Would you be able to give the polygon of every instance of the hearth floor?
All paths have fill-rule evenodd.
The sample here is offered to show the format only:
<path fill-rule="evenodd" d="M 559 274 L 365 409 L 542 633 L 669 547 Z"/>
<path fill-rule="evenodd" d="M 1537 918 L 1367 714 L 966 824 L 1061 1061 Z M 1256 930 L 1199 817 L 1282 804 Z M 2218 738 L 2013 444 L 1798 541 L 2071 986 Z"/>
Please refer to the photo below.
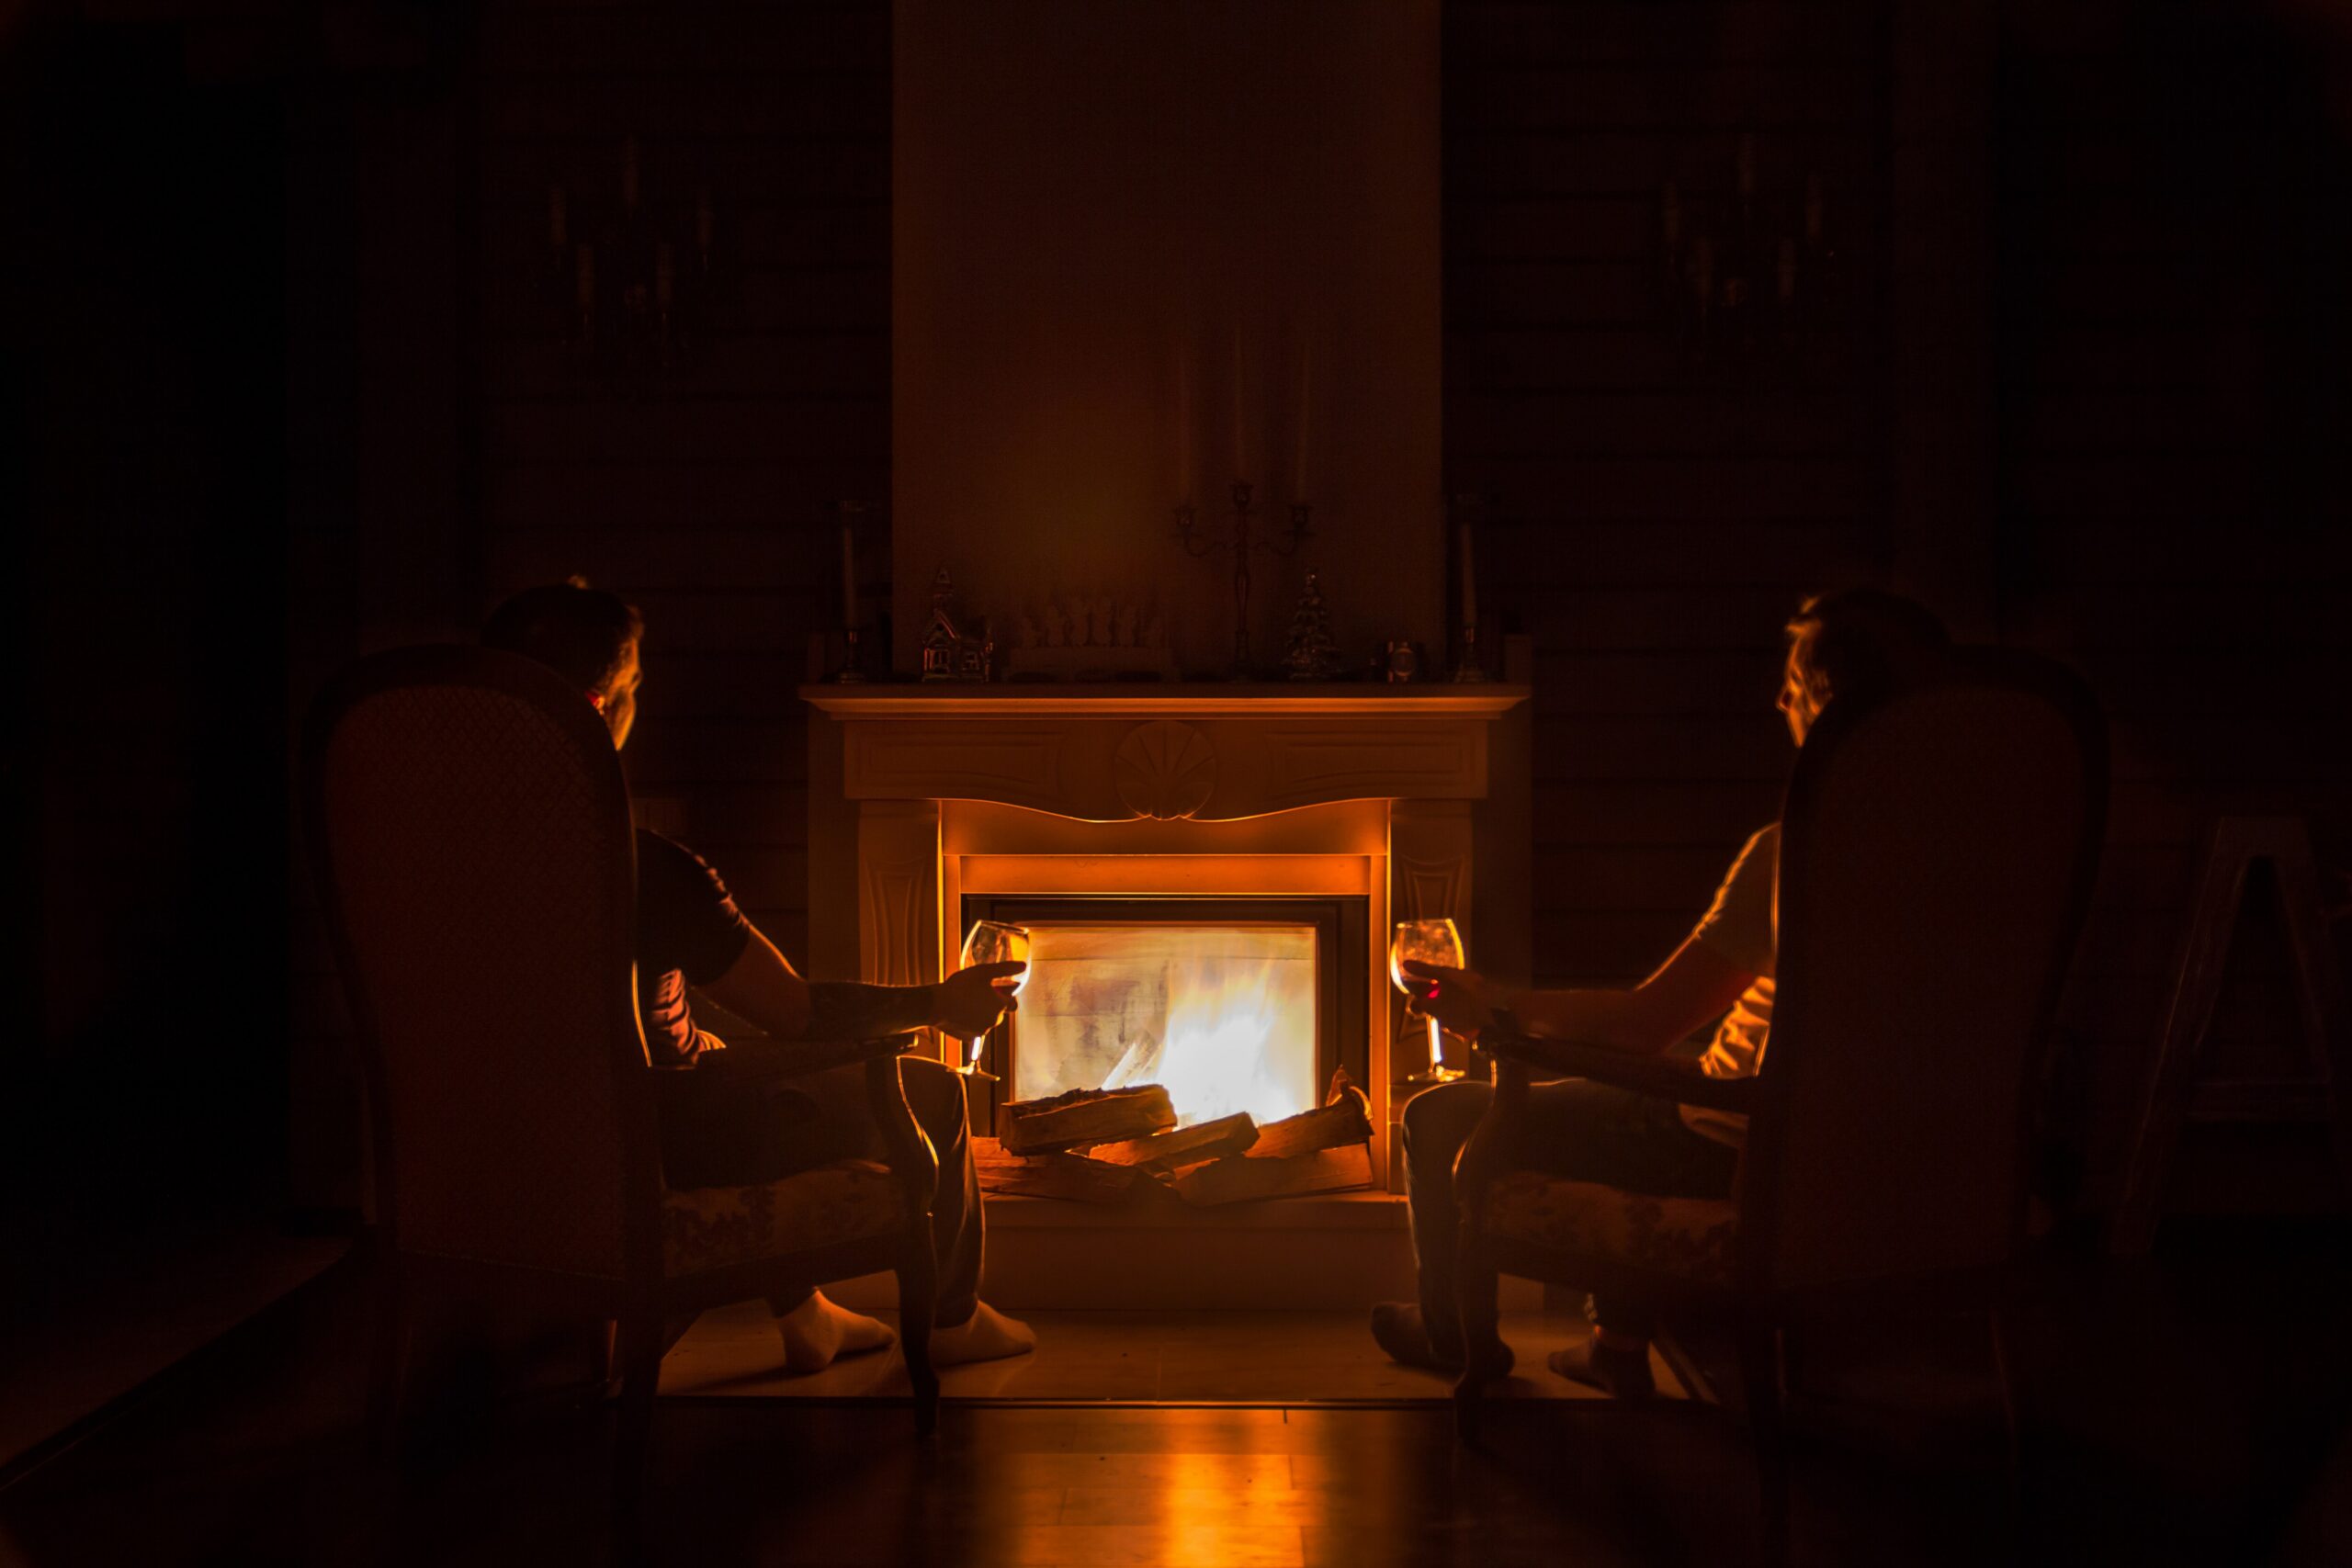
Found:
<path fill-rule="evenodd" d="M 1395 1364 L 1372 1342 L 1363 1312 L 1040 1311 L 1021 1314 L 1039 1331 L 1039 1348 L 1026 1357 L 943 1371 L 943 1394 L 948 1399 L 998 1402 L 1069 1401 L 1262 1404 L 1440 1403 L 1451 1398 L 1452 1378 Z M 707 1312 L 671 1352 L 662 1368 L 661 1392 L 664 1396 L 849 1399 L 905 1394 L 908 1385 L 898 1348 L 847 1359 L 820 1373 L 790 1378 L 782 1373 L 779 1345 L 764 1303 L 752 1303 Z M 1502 1333 L 1517 1353 L 1518 1371 L 1493 1392 L 1498 1398 L 1590 1399 L 1602 1396 L 1548 1371 L 1545 1357 L 1588 1332 L 1579 1315 L 1505 1314 Z M 1689 1396 L 1666 1362 L 1652 1352 L 1660 1393 L 1672 1399 Z"/>

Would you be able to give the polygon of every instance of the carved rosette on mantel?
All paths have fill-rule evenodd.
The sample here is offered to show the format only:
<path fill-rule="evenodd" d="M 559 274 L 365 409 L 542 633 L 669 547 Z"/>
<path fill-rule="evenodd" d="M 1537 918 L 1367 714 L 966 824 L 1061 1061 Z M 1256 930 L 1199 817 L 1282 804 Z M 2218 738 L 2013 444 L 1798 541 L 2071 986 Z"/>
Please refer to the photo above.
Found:
<path fill-rule="evenodd" d="M 1490 727 L 1528 695 L 1523 685 L 1203 684 L 808 686 L 801 694 L 838 726 L 840 800 L 823 807 L 855 836 L 860 976 L 896 984 L 936 978 L 960 945 L 964 895 L 1363 897 L 1367 909 L 1366 1009 L 1375 1115 L 1386 1123 L 1396 999 L 1385 977 L 1385 938 L 1393 919 L 1452 917 L 1470 939 L 1479 802 L 1489 795 Z M 844 884 L 810 886 L 811 908 L 839 905 L 852 891 Z"/>
<path fill-rule="evenodd" d="M 1137 816 L 1165 820 L 1193 818 L 1207 802 L 1216 782 L 1216 755 L 1213 745 L 1200 731 L 1186 724 L 1170 720 L 1151 720 L 1136 726 L 1119 743 L 1114 754 L 1114 783 L 1121 801 Z"/>

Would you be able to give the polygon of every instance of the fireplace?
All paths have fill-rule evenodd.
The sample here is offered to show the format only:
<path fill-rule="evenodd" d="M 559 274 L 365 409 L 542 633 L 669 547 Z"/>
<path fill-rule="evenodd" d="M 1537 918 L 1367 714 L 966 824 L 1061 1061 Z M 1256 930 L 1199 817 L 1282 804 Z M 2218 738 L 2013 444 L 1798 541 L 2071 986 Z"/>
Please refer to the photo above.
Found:
<path fill-rule="evenodd" d="M 998 1077 L 972 1100 L 975 1126 L 989 1131 L 1006 1100 L 1038 1100 L 1069 1090 L 1158 1083 L 1169 1089 L 1180 1127 L 1246 1111 L 1261 1125 L 1320 1105 L 1337 1070 L 1360 1086 L 1370 1079 L 1365 978 L 1369 901 L 1363 897 L 1319 898 L 1048 897 L 968 894 L 962 899 L 964 930 L 981 919 L 1019 924 L 1034 933 L 1033 967 L 1017 1012 L 988 1040 L 981 1060 Z"/>
<path fill-rule="evenodd" d="M 808 685 L 801 693 L 823 717 L 810 725 L 810 908 L 857 910 L 857 921 L 811 921 L 813 973 L 899 985 L 936 979 L 951 964 L 974 919 L 1013 919 L 1044 933 L 1031 992 L 986 1059 L 1001 1076 L 975 1116 L 987 1128 L 1004 1101 L 1136 1073 L 1152 1052 L 1151 1077 L 1192 1070 L 1169 1025 L 1219 1036 L 1272 1037 L 1277 1060 L 1208 1072 L 1187 1118 L 1244 1092 L 1319 1104 L 1333 1070 L 1343 1066 L 1372 1102 L 1374 1183 L 1395 1190 L 1394 1120 L 1408 1092 L 1397 1083 L 1427 1064 L 1385 974 L 1385 942 L 1394 919 L 1449 917 L 1462 926 L 1474 961 L 1509 978 L 1520 977 L 1507 942 L 1524 939 L 1528 832 L 1522 684 Z M 1228 969 L 1226 1003 L 1179 998 L 1170 988 L 1193 967 Z M 1265 1022 L 1256 1004 L 1267 987 L 1303 1001 L 1310 1022 Z M 1500 745 L 1504 787 L 1489 791 L 1489 761 Z M 1485 909 L 1498 910 L 1493 946 L 1481 942 Z"/>

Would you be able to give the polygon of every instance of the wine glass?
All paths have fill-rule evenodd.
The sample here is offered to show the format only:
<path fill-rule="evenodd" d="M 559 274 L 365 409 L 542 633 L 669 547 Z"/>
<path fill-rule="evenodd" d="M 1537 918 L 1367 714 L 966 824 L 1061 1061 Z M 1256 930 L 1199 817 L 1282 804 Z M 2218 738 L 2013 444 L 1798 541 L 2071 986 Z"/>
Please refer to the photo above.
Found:
<path fill-rule="evenodd" d="M 975 924 L 963 943 L 960 968 L 1001 962 L 1029 963 L 1032 947 L 1032 934 L 1025 927 L 992 920 L 981 920 Z M 967 1054 L 970 1060 L 960 1063 L 956 1070 L 967 1075 L 977 1072 L 987 1037 L 985 1033 L 966 1043 L 963 1054 Z M 1030 971 L 1024 968 L 1019 976 L 997 982 L 997 989 L 1008 997 L 1017 997 L 1027 982 Z"/>
<path fill-rule="evenodd" d="M 1464 945 L 1453 921 L 1447 919 L 1400 921 L 1396 927 L 1389 952 L 1389 972 L 1394 985 L 1410 998 L 1432 994 L 1431 983 L 1408 974 L 1403 965 L 1408 960 L 1458 969 L 1466 965 Z M 1442 1055 L 1442 1025 L 1434 1016 L 1427 1017 L 1430 1056 L 1426 1075 L 1415 1074 L 1409 1081 L 1447 1082 L 1464 1076 L 1460 1071 L 1444 1066 Z"/>

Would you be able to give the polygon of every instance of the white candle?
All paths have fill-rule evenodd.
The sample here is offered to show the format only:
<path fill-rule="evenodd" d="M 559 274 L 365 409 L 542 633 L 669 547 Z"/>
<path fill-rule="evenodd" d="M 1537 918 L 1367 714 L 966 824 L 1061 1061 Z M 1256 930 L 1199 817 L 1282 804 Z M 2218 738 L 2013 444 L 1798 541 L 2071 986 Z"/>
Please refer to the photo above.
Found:
<path fill-rule="evenodd" d="M 1193 406 L 1190 361 L 1192 345 L 1186 334 L 1180 334 L 1176 341 L 1175 356 L 1176 388 L 1176 464 L 1174 496 L 1179 506 L 1190 503 L 1194 480 L 1193 439 Z"/>
<path fill-rule="evenodd" d="M 1477 617 L 1472 532 L 1469 521 L 1465 518 L 1458 525 L 1458 556 L 1461 579 L 1462 615 L 1465 637 L 1477 626 Z"/>
<path fill-rule="evenodd" d="M 1312 356 L 1310 344 L 1301 346 L 1299 385 L 1292 501 L 1294 504 L 1304 504 L 1308 498 Z"/>
<path fill-rule="evenodd" d="M 852 513 L 844 508 L 841 527 L 841 548 L 843 626 L 854 627 L 857 625 L 857 586 L 854 556 L 854 530 Z"/>
<path fill-rule="evenodd" d="M 1238 482 L 1247 479 L 1245 432 L 1246 423 L 1245 395 L 1246 372 L 1242 332 L 1237 323 L 1233 333 L 1233 379 L 1232 397 L 1233 478 Z"/>

